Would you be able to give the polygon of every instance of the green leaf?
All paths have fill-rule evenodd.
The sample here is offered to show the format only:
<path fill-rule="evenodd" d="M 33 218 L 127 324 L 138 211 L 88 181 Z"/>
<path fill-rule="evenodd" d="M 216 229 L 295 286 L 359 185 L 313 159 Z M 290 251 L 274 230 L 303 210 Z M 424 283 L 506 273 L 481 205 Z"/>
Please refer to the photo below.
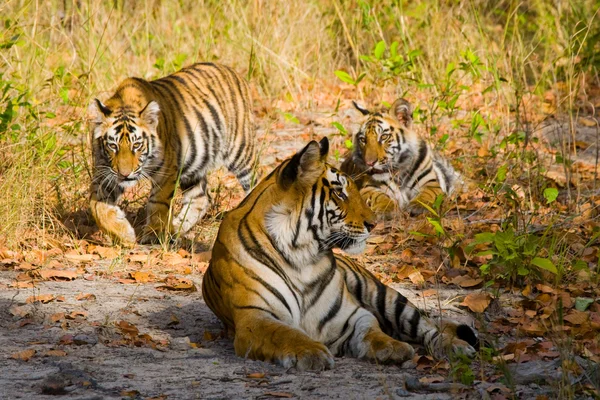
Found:
<path fill-rule="evenodd" d="M 434 229 L 438 234 L 442 235 L 446 234 L 445 233 L 444 229 L 439 221 L 433 218 L 427 217 L 428 222 L 434 227 Z"/>
<path fill-rule="evenodd" d="M 334 73 L 338 78 L 344 82 L 354 85 L 356 84 L 355 80 L 347 73 L 344 71 L 340 70 L 336 70 Z"/>
<path fill-rule="evenodd" d="M 299 124 L 299 121 L 293 114 L 289 113 L 284 113 L 284 116 L 285 120 L 296 124 Z"/>
<path fill-rule="evenodd" d="M 332 124 L 341 134 L 346 135 L 348 134 L 347 130 L 345 129 L 343 125 L 338 122 L 333 121 Z"/>
<path fill-rule="evenodd" d="M 395 58 L 397 55 L 397 49 L 399 45 L 400 44 L 396 41 L 395 41 L 391 44 L 390 49 L 390 58 Z"/>
<path fill-rule="evenodd" d="M 485 233 L 480 233 L 475 235 L 475 242 L 473 243 L 480 244 L 489 243 L 493 243 L 495 238 L 495 233 L 489 232 L 483 232 Z"/>
<path fill-rule="evenodd" d="M 585 297 L 577 297 L 575 302 L 575 306 L 576 310 L 583 312 L 584 311 L 595 301 L 594 299 Z"/>
<path fill-rule="evenodd" d="M 350 140 L 345 140 L 345 142 L 344 143 L 347 149 L 352 150 L 353 148 L 353 142 Z"/>
<path fill-rule="evenodd" d="M 550 204 L 556 200 L 558 196 L 558 189 L 554 188 L 547 188 L 543 190 L 543 195 L 547 202 L 547 204 Z"/>
<path fill-rule="evenodd" d="M 552 261 L 546 258 L 536 257 L 531 260 L 531 264 L 537 266 L 537 267 L 548 271 L 554 274 L 558 274 L 558 271 L 556 267 L 552 262 Z"/>
<path fill-rule="evenodd" d="M 382 40 L 383 41 L 379 41 L 376 45 L 373 53 L 376 59 L 380 60 L 385 52 L 386 46 L 385 42 Z"/>
<path fill-rule="evenodd" d="M 359 75 L 355 81 L 354 85 L 358 85 L 366 75 L 366 72 L 363 72 L 360 74 Z"/>

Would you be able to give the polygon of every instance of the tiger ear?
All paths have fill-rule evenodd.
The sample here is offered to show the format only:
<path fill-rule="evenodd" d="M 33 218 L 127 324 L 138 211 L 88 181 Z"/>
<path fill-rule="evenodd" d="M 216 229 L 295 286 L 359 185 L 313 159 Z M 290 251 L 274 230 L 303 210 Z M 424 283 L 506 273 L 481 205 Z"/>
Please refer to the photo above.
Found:
<path fill-rule="evenodd" d="M 158 124 L 160 109 L 160 107 L 156 101 L 150 101 L 144 108 L 140 113 L 140 117 L 145 123 L 151 127 L 156 127 Z"/>
<path fill-rule="evenodd" d="M 411 104 L 404 98 L 399 98 L 393 103 L 391 109 L 390 107 L 389 113 L 405 126 L 409 128 L 412 123 L 412 114 L 413 112 Z"/>
<path fill-rule="evenodd" d="M 278 180 L 280 185 L 286 190 L 294 183 L 298 181 L 303 182 L 311 181 L 317 177 L 321 172 L 323 161 L 323 156 L 322 151 L 326 155 L 328 151 L 328 142 L 326 139 L 320 144 L 313 140 L 309 143 L 300 151 L 294 155 L 283 169 Z"/>
<path fill-rule="evenodd" d="M 327 137 L 323 137 L 319 143 L 321 160 L 322 162 L 326 162 L 329 150 L 329 142 Z"/>
<path fill-rule="evenodd" d="M 100 123 L 106 118 L 112 114 L 112 110 L 107 107 L 98 99 L 93 99 L 88 108 L 88 114 L 90 122 Z"/>
<path fill-rule="evenodd" d="M 354 101 L 352 101 L 353 106 L 363 115 L 368 115 L 371 113 L 366 108 Z"/>

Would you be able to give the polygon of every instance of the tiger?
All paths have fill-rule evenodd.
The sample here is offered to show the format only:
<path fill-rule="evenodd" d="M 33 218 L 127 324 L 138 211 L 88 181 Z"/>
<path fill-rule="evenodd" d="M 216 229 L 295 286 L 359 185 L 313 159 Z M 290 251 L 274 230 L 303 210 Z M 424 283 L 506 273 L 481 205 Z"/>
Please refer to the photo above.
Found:
<path fill-rule="evenodd" d="M 233 336 L 235 352 L 238 356 L 275 363 L 287 368 L 295 367 L 299 370 L 322 370 L 334 367 L 334 356 L 350 356 L 372 360 L 379 363 L 401 363 L 414 357 L 414 349 L 407 341 L 422 343 L 434 355 L 441 358 L 454 352 L 473 357 L 479 344 L 477 331 L 468 325 L 449 321 L 437 325 L 402 295 L 379 281 L 373 274 L 347 256 L 332 250 L 337 248 L 349 254 L 358 254 L 364 250 L 369 233 L 375 225 L 375 216 L 362 198 L 356 185 L 350 177 L 327 163 L 329 143 L 326 137 L 318 143 L 313 140 L 301 150 L 274 169 L 237 207 L 228 212 L 222 221 L 212 251 L 212 257 L 202 282 L 202 293 L 205 302 Z"/>
<path fill-rule="evenodd" d="M 354 178 L 365 201 L 379 215 L 389 216 L 399 209 L 404 209 L 414 214 L 423 210 L 422 204 L 431 205 L 440 194 L 451 195 L 457 187 L 465 185 L 464 178 L 452 166 L 448 161 L 430 147 L 427 142 L 412 129 L 412 106 L 405 98 L 399 98 L 392 105 L 388 112 L 372 112 L 353 101 L 354 106 L 366 119 L 354 136 L 352 150 L 341 165 L 340 169 Z"/>
<path fill-rule="evenodd" d="M 211 63 L 196 63 L 168 76 L 151 81 L 135 77 L 125 79 L 110 98 L 104 102 L 94 98 L 89 107 L 89 112 L 94 164 L 90 200 L 91 212 L 98 226 L 112 238 L 124 243 L 132 244 L 136 242 L 136 235 L 124 212 L 117 204 L 125 189 L 145 178 L 153 184 L 146 207 L 146 221 L 140 243 L 153 243 L 164 233 L 186 233 L 204 216 L 211 201 L 207 188 L 207 173 L 218 165 L 223 163 L 235 176 L 247 194 L 255 181 L 255 134 L 250 93 L 247 82 L 228 66 Z M 177 185 L 181 189 L 183 196 L 181 212 L 172 219 L 171 204 Z"/>

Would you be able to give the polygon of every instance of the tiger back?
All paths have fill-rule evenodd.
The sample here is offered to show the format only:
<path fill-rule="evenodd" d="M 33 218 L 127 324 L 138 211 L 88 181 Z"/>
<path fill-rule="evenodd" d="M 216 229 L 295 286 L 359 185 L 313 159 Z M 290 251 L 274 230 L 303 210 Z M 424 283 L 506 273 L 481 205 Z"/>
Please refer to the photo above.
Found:
<path fill-rule="evenodd" d="M 477 343 L 477 333 L 469 327 L 449 321 L 436 325 L 402 295 L 378 281 L 371 273 L 345 255 L 333 253 L 335 247 L 353 255 L 362 252 L 374 223 L 374 214 L 366 205 L 353 181 L 345 174 L 326 163 L 329 145 L 325 137 L 320 143 L 314 141 L 280 165 L 249 194 L 238 207 L 227 213 L 220 226 L 209 266 L 203 278 L 202 288 L 204 301 L 234 336 L 234 346 L 237 355 L 277 363 L 285 367 L 320 370 L 334 367 L 333 355 L 345 355 L 369 359 L 381 363 L 400 363 L 411 358 L 415 351 L 406 341 L 422 343 L 435 355 L 440 357 L 450 350 L 473 356 Z"/>
<path fill-rule="evenodd" d="M 371 208 L 378 214 L 388 215 L 396 209 L 408 209 L 412 211 L 417 210 L 422 202 L 430 206 L 441 192 L 449 196 L 463 180 L 447 160 L 437 153 L 411 128 L 412 120 L 412 108 L 409 102 L 401 98 L 394 102 L 389 112 L 371 112 L 354 102 L 354 106 L 367 118 L 354 136 L 352 153 L 345 158 L 340 169 L 352 176 L 357 182 L 363 197 Z"/>
<path fill-rule="evenodd" d="M 147 218 L 141 242 L 152 242 L 162 233 L 188 232 L 206 212 L 210 201 L 207 188 L 207 173 L 220 164 L 224 164 L 238 179 L 244 190 L 248 192 L 253 184 L 255 163 L 254 132 L 251 100 L 247 83 L 229 67 L 211 63 L 199 63 L 185 68 L 169 76 L 152 81 L 129 77 L 120 84 L 113 96 L 104 102 L 94 99 L 89 108 L 94 164 L 94 170 L 90 200 L 91 211 L 99 227 L 113 238 L 126 243 L 135 243 L 136 237 L 134 230 L 117 204 L 125 188 L 134 185 L 141 179 L 148 179 L 152 185 L 147 207 Z M 171 204 L 177 184 L 183 192 L 183 202 L 181 212 L 173 218 L 171 214 Z"/>

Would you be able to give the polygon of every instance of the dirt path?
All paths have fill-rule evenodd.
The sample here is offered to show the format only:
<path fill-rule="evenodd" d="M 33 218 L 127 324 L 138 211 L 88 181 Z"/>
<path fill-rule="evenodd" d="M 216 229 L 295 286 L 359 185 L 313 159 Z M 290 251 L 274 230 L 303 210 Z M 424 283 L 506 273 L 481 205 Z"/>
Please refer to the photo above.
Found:
<path fill-rule="evenodd" d="M 405 375 L 416 375 L 414 365 L 403 369 L 397 366 L 379 366 L 360 360 L 337 358 L 334 370 L 318 373 L 287 371 L 277 366 L 235 357 L 230 339 L 207 340 L 219 335 L 221 324 L 204 303 L 199 292 L 183 293 L 158 291 L 155 284 L 127 285 L 107 279 L 91 281 L 78 279 L 68 282 L 40 282 L 35 289 L 0 290 L 0 345 L 1 351 L 0 399 L 51 398 L 41 393 L 54 391 L 66 398 L 78 399 L 161 398 L 175 399 L 280 398 L 293 397 L 309 399 L 336 398 L 344 399 L 395 398 L 399 389 L 403 388 Z M 148 334 L 153 340 L 139 347 L 127 340 L 119 326 L 121 321 L 126 321 L 139 330 L 138 336 Z M 49 294 L 65 297 L 59 302 L 25 304 L 34 293 L 38 296 Z M 25 349 L 33 349 L 37 353 L 27 361 L 6 358 Z M 456 397 L 450 393 L 421 394 L 414 398 L 450 399 Z M 0 283 L 9 284 L 14 276 L 13 272 L 4 271 L 0 276 Z M 94 295 L 94 300 L 76 300 L 81 293 Z M 202 285 L 200 276 L 188 276 L 198 288 Z M 67 355 L 45 356 L 51 350 L 65 351 Z M 58 313 L 75 316 L 52 322 Z"/>

